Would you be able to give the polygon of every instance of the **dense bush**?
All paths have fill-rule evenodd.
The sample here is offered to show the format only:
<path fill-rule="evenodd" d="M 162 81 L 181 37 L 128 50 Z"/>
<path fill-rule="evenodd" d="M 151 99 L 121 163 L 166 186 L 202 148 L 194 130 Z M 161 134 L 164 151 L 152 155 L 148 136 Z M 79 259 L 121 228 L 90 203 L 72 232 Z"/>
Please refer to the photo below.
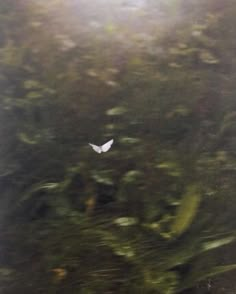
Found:
<path fill-rule="evenodd" d="M 234 175 L 236 168 L 236 123 L 235 80 L 236 76 L 235 33 L 236 6 L 234 2 L 209 1 L 148 1 L 144 4 L 98 1 L 96 6 L 90 1 L 27 1 L 5 0 L 0 3 L 0 88 L 0 132 L 2 140 L 0 148 L 1 226 L 0 285 L 1 293 L 176 293 L 205 291 L 213 289 L 214 293 L 226 293 L 223 275 L 220 284 L 214 277 L 236 268 L 234 249 L 236 223 L 234 218 L 236 206 L 234 194 L 236 190 Z M 95 154 L 87 142 L 101 144 L 114 137 L 114 144 L 108 153 Z"/>

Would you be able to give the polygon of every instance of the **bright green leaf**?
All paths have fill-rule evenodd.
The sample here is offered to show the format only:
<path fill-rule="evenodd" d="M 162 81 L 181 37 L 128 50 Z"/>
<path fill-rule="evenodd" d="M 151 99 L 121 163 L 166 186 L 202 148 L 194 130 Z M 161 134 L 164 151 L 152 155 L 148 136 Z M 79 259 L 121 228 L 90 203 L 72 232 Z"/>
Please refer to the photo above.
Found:
<path fill-rule="evenodd" d="M 171 227 L 171 231 L 173 235 L 178 236 L 184 233 L 189 227 L 193 221 L 197 213 L 201 198 L 200 196 L 201 196 L 198 188 L 196 185 L 192 185 L 187 188 L 187 189 L 186 193 L 185 193 L 177 210 L 176 216 L 174 221 Z"/>

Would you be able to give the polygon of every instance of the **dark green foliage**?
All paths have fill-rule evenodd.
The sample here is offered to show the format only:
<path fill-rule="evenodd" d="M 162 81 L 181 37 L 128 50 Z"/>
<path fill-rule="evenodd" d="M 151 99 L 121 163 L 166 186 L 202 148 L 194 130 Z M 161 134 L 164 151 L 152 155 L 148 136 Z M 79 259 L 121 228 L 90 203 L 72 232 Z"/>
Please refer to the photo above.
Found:
<path fill-rule="evenodd" d="M 8 0 L 0 2 L 0 135 L 2 139 L 0 146 L 0 241 L 0 293 L 65 293 L 100 294 L 107 293 L 151 293 L 170 294 L 197 291 L 198 286 L 206 292 L 210 278 L 212 291 L 218 293 L 214 287 L 215 275 L 224 286 L 224 275 L 236 268 L 236 258 L 234 251 L 236 232 L 235 210 L 236 132 L 236 108 L 235 91 L 236 67 L 235 48 L 236 6 L 234 2 L 209 1 L 146 1 L 146 5 L 140 8 L 117 1 L 93 5 L 87 1 L 19 1 Z M 114 144 L 109 152 L 101 154 L 94 153 L 88 143 L 102 144 L 114 137 Z"/>

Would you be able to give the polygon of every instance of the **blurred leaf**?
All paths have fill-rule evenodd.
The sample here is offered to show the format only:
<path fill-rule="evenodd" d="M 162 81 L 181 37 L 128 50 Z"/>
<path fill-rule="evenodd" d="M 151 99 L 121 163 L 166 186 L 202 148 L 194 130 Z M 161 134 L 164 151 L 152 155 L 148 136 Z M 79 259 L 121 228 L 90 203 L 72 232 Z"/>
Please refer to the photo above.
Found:
<path fill-rule="evenodd" d="M 120 256 L 124 256 L 128 258 L 131 258 L 135 256 L 135 254 L 131 247 L 127 245 L 122 245 L 124 246 L 121 246 L 115 249 L 114 251 L 116 255 Z"/>
<path fill-rule="evenodd" d="M 105 231 L 102 235 L 102 237 L 104 244 L 112 249 L 115 255 L 126 257 L 128 259 L 134 258 L 136 254 L 135 253 L 134 247 L 132 246 L 131 242 L 122 240 L 122 239 L 117 237 L 116 235 L 106 232 Z"/>
<path fill-rule="evenodd" d="M 136 144 L 140 143 L 140 139 L 138 138 L 126 137 L 122 137 L 120 140 L 121 143 L 124 144 Z"/>
<path fill-rule="evenodd" d="M 109 176 L 110 171 L 94 171 L 92 175 L 92 178 L 98 183 L 108 185 L 113 185 L 114 183 L 110 175 Z"/>
<path fill-rule="evenodd" d="M 93 69 L 88 69 L 86 72 L 87 75 L 91 77 L 98 77 L 99 76 L 97 72 Z"/>
<path fill-rule="evenodd" d="M 127 112 L 127 109 L 125 107 L 119 106 L 121 107 L 115 107 L 111 109 L 109 109 L 106 113 L 107 115 L 112 116 L 116 116 L 121 115 Z"/>
<path fill-rule="evenodd" d="M 15 277 L 15 270 L 12 269 L 7 267 L 0 267 L 0 281 L 3 282 L 7 282 L 12 281 Z M 1 290 L 3 288 L 1 287 L 0 287 Z"/>
<path fill-rule="evenodd" d="M 169 161 L 165 162 L 164 162 L 157 165 L 155 166 L 158 168 L 166 171 L 167 174 L 174 177 L 178 177 L 182 175 L 182 170 L 178 165 L 176 162 L 172 162 Z"/>
<path fill-rule="evenodd" d="M 67 271 L 63 268 L 54 268 L 51 270 L 54 274 L 54 278 L 55 282 L 58 282 L 64 279 L 65 279 L 65 278 L 67 275 Z"/>
<path fill-rule="evenodd" d="M 171 232 L 174 236 L 178 236 L 182 234 L 188 229 L 197 213 L 201 198 L 200 191 L 199 193 L 199 189 L 196 185 L 192 185 L 187 188 L 186 192 L 182 198 L 180 206 L 178 207 L 175 219 L 171 227 Z"/>
<path fill-rule="evenodd" d="M 120 86 L 118 85 L 120 84 L 115 81 L 111 80 L 107 80 L 106 79 L 105 84 L 111 87 L 115 87 Z"/>
<path fill-rule="evenodd" d="M 230 236 L 232 237 L 228 237 L 216 240 L 211 241 L 204 243 L 203 244 L 203 251 L 211 250 L 231 243 L 234 241 L 235 241 L 235 236 Z"/>
<path fill-rule="evenodd" d="M 24 194 L 24 195 L 20 200 L 20 202 L 26 201 L 27 200 L 34 196 L 36 192 L 44 190 L 47 191 L 56 191 L 56 189 L 60 187 L 60 184 L 58 183 L 40 183 L 42 184 L 37 184 L 30 189 L 29 190 L 29 191 Z"/>
<path fill-rule="evenodd" d="M 143 176 L 142 172 L 141 172 L 137 170 L 130 170 L 132 171 L 128 171 L 123 177 L 122 180 L 126 183 L 131 183 L 135 182 L 141 178 L 143 177 Z"/>
<path fill-rule="evenodd" d="M 43 96 L 43 94 L 41 92 L 31 91 L 28 93 L 27 93 L 26 97 L 30 99 L 36 99 L 44 97 Z"/>
<path fill-rule="evenodd" d="M 111 131 L 115 129 L 116 129 L 116 125 L 114 124 L 108 124 L 107 126 L 106 124 L 106 129 L 110 130 Z"/>
<path fill-rule="evenodd" d="M 24 88 L 27 89 L 40 89 L 42 86 L 40 82 L 35 80 L 28 80 L 24 81 Z"/>
<path fill-rule="evenodd" d="M 201 61 L 207 64 L 218 64 L 219 62 L 219 61 L 215 56 L 214 58 L 213 54 L 208 51 L 204 50 L 203 49 L 200 53 L 200 57 Z"/>
<path fill-rule="evenodd" d="M 159 232 L 161 228 L 161 224 L 157 222 L 152 222 L 154 223 L 145 223 L 143 226 L 149 229 Z"/>
<path fill-rule="evenodd" d="M 38 144 L 38 139 L 40 138 L 39 136 L 41 135 L 36 135 L 32 138 L 33 137 L 29 137 L 29 135 L 25 133 L 22 132 L 18 134 L 19 139 L 23 142 L 27 144 L 32 145 Z"/>
<path fill-rule="evenodd" d="M 158 293 L 163 294 L 175 294 L 176 292 L 176 287 L 178 284 L 178 276 L 176 272 L 168 272 L 158 273 L 158 274 L 154 272 L 145 272 L 145 283 L 147 284 L 148 288 L 158 292 Z"/>
<path fill-rule="evenodd" d="M 120 226 L 131 226 L 137 224 L 137 219 L 132 217 L 120 217 L 122 218 L 118 218 L 114 220 L 114 223 Z"/>
<path fill-rule="evenodd" d="M 172 62 L 168 64 L 170 66 L 168 67 L 175 68 L 179 68 L 183 67 L 179 64 L 174 62 Z"/>
<path fill-rule="evenodd" d="M 175 116 L 188 116 L 190 114 L 190 110 L 186 107 L 181 105 L 179 106 L 178 106 L 172 111 L 167 114 L 167 118 L 171 118 Z"/>
<path fill-rule="evenodd" d="M 38 187 L 38 189 L 49 190 L 53 190 L 58 188 L 60 184 L 58 183 L 44 183 L 46 184 L 42 184 L 42 185 Z"/>
<path fill-rule="evenodd" d="M 0 267 L 0 276 L 7 276 L 11 275 L 14 271 L 12 269 L 8 268 Z"/>
<path fill-rule="evenodd" d="M 108 24 L 107 26 L 106 24 L 105 31 L 108 33 L 114 33 L 116 29 L 115 25 L 113 24 Z"/>

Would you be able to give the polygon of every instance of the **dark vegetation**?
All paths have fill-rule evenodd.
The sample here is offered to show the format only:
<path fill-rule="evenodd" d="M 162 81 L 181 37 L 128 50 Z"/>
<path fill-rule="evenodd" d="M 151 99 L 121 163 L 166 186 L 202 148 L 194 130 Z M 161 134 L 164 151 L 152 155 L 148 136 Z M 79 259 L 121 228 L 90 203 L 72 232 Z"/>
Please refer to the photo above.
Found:
<path fill-rule="evenodd" d="M 236 229 L 236 177 L 236 3 L 232 1 L 212 0 L 194 0 L 146 1 L 146 5 L 114 1 L 52 1 L 5 0 L 0 2 L 0 167 L 0 292 L 5 294 L 68 293 L 96 294 L 113 293 L 159 293 L 163 294 L 184 293 L 236 293 L 236 285 L 233 274 L 236 267 L 235 245 Z M 101 144 L 112 138 L 116 141 L 108 153 L 97 155 L 86 143 Z"/>

